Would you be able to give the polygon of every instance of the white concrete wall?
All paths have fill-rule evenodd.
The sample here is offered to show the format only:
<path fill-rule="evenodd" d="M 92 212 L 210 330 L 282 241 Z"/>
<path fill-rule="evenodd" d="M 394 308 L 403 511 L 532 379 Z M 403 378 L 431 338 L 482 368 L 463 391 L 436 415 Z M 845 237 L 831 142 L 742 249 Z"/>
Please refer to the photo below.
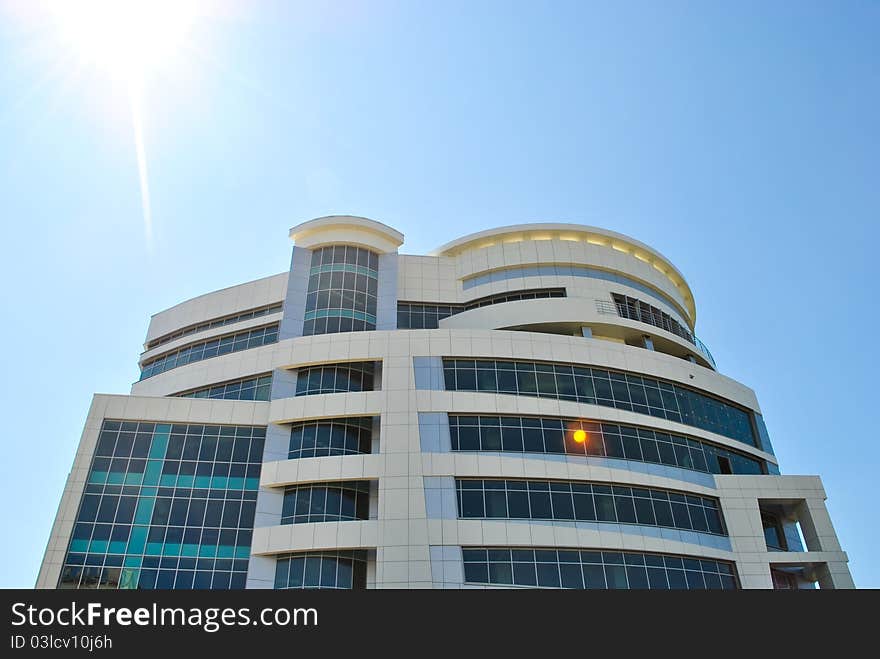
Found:
<path fill-rule="evenodd" d="M 190 325 L 254 308 L 278 302 L 284 299 L 287 287 L 288 272 L 279 274 L 226 288 L 199 296 L 183 302 L 152 316 L 148 329 L 145 344 L 159 337 Z M 189 336 L 187 342 L 193 339 Z"/>

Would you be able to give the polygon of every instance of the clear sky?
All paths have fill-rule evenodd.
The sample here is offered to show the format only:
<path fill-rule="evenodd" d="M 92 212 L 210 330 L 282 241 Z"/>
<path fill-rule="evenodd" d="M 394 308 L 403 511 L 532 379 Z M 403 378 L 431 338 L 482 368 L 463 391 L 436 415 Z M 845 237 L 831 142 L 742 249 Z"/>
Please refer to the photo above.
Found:
<path fill-rule="evenodd" d="M 422 253 L 463 234 L 503 224 L 546 221 L 592 224 L 630 235 L 664 253 L 687 277 L 698 303 L 697 332 L 713 352 L 721 371 L 756 390 L 784 474 L 821 474 L 829 497 L 827 503 L 858 586 L 880 587 L 877 553 L 878 405 L 878 248 L 880 244 L 880 5 L 876 2 L 524 2 L 452 1 L 216 2 L 186 33 L 185 49 L 147 77 L 139 104 L 153 228 L 146 233 L 128 91 L 115 74 L 79 60 L 55 35 L 59 26 L 21 1 L 0 0 L 0 216 L 2 220 L 2 468 L 0 586 L 32 587 L 93 392 L 128 394 L 151 314 L 201 293 L 284 271 L 290 259 L 289 226 L 335 212 L 363 215 L 391 225 L 406 234 L 405 253 Z"/>

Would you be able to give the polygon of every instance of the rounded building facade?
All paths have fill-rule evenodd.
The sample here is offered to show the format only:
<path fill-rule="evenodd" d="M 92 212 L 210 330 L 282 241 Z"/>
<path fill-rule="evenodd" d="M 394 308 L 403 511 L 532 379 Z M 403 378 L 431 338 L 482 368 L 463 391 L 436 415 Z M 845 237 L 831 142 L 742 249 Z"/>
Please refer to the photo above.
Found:
<path fill-rule="evenodd" d="M 349 215 L 311 219 L 289 231 L 294 243 L 290 271 L 204 295 L 152 316 L 140 362 L 141 376 L 126 396 L 95 395 L 36 585 L 49 588 L 616 588 L 646 589 L 845 588 L 854 585 L 824 504 L 825 494 L 818 476 L 781 476 L 754 391 L 720 373 L 708 348 L 697 338 L 695 298 L 682 274 L 659 252 L 629 237 L 599 228 L 569 224 L 532 224 L 503 227 L 462 237 L 425 256 L 398 254 L 404 235 L 378 222 Z"/>

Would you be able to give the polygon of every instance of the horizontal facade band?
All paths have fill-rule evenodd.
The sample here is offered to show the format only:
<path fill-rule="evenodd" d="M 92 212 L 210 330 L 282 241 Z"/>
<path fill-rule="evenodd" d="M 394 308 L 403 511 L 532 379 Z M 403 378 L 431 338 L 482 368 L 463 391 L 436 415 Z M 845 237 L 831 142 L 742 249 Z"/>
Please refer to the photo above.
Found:
<path fill-rule="evenodd" d="M 734 590 L 739 588 L 735 565 L 730 562 L 643 552 L 608 552 L 555 549 L 528 549 L 500 547 L 462 549 L 463 567 L 462 578 L 463 584 L 480 584 L 493 587 L 589 589 L 718 590 Z"/>
<path fill-rule="evenodd" d="M 152 315 L 144 344 L 148 345 L 160 337 L 173 333 L 183 328 L 189 327 L 219 318 L 237 315 L 259 307 L 272 305 L 284 300 L 288 286 L 289 272 L 286 270 L 280 273 L 206 293 L 182 302 Z"/>
<path fill-rule="evenodd" d="M 439 329 L 435 330 L 384 330 L 292 338 L 270 345 L 229 354 L 177 367 L 133 385 L 133 394 L 163 395 L 278 368 L 291 369 L 320 364 L 370 360 L 388 362 L 393 368 L 412 367 L 412 357 L 422 355 L 453 355 L 476 359 L 526 359 L 538 361 L 561 362 L 626 371 L 675 382 L 755 411 L 760 409 L 751 389 L 717 372 L 701 368 L 676 357 L 631 346 L 603 341 L 588 341 L 582 338 L 500 330 Z M 407 379 L 392 384 L 400 388 L 411 387 Z"/>
<path fill-rule="evenodd" d="M 139 363 L 143 363 L 170 352 L 184 348 L 194 343 L 213 339 L 224 336 L 232 332 L 237 332 L 262 327 L 267 324 L 278 323 L 282 320 L 282 311 L 280 310 L 267 315 L 241 321 L 232 325 L 221 326 L 178 338 L 144 351 L 139 358 Z"/>
<path fill-rule="evenodd" d="M 661 300 L 677 309 L 684 317 L 687 313 L 677 301 L 662 291 L 619 271 L 608 270 L 593 266 L 574 264 L 550 263 L 540 263 L 527 265 L 512 265 L 463 278 L 462 286 L 465 291 L 484 285 L 510 280 L 526 282 L 536 277 L 544 281 L 556 278 L 583 277 L 625 285 L 642 293 Z"/>
<path fill-rule="evenodd" d="M 160 373 L 192 363 L 277 342 L 279 326 L 277 322 L 265 326 L 244 330 L 189 344 L 173 351 L 168 352 L 144 362 L 142 368 L 140 379 L 146 379 Z"/>
<path fill-rule="evenodd" d="M 455 477 L 474 478 L 505 478 L 567 480 L 586 482 L 599 481 L 616 483 L 621 485 L 679 490 L 703 496 L 718 496 L 713 476 L 689 473 L 684 470 L 668 468 L 661 475 L 611 466 L 599 458 L 565 458 L 529 454 L 522 457 L 509 457 L 502 455 L 450 454 L 423 454 L 417 464 L 419 478 Z M 264 462 L 260 482 L 262 488 L 280 488 L 301 483 L 331 482 L 341 480 L 371 480 L 393 477 L 399 472 L 389 461 L 411 462 L 408 455 L 390 456 L 383 454 L 334 456 Z"/>
<path fill-rule="evenodd" d="M 652 339 L 654 352 L 679 358 L 694 357 L 698 365 L 715 370 L 713 363 L 702 349 L 695 344 L 661 327 L 619 316 L 610 301 L 606 301 L 609 310 L 604 309 L 595 298 L 566 297 L 562 298 L 510 302 L 494 308 L 482 307 L 452 315 L 440 321 L 439 326 L 444 329 L 463 330 L 491 330 L 496 331 L 511 330 L 523 333 L 542 334 L 557 337 L 569 337 L 576 332 L 581 339 L 585 327 L 590 329 L 592 339 L 601 345 L 624 344 L 644 349 L 642 338 L 647 335 Z"/>
<path fill-rule="evenodd" d="M 284 553 L 314 550 L 373 549 L 382 544 L 379 537 L 388 528 L 388 522 L 377 520 L 356 520 L 341 522 L 321 522 L 292 525 L 290 524 L 255 528 L 250 552 L 255 556 L 273 556 Z"/>
<path fill-rule="evenodd" d="M 777 461 L 775 456 L 752 446 L 716 433 L 680 423 L 625 410 L 586 403 L 562 400 L 550 400 L 533 397 L 479 392 L 417 391 L 417 410 L 422 413 L 444 413 L 475 416 L 490 415 L 549 417 L 586 420 L 621 424 L 641 427 L 695 439 L 731 449 L 743 454 L 775 465 Z"/>
<path fill-rule="evenodd" d="M 416 519 L 374 520 L 312 523 L 258 527 L 253 530 L 252 554 L 256 556 L 275 556 L 280 554 L 315 550 L 372 549 L 379 546 L 402 547 L 413 545 L 457 545 L 463 547 L 499 546 L 577 548 L 617 551 L 643 551 L 691 556 L 734 561 L 733 552 L 708 544 L 714 536 L 705 536 L 706 545 L 682 540 L 682 532 L 671 529 L 654 529 L 632 525 L 602 524 L 554 522 L 523 522 L 496 520 L 438 520 Z M 649 535 L 641 533 L 648 528 Z"/>
<path fill-rule="evenodd" d="M 265 373 L 247 378 L 241 378 L 180 392 L 172 395 L 179 397 L 198 398 L 204 398 L 216 400 L 246 400 L 269 401 L 272 379 L 272 373 Z"/>
<path fill-rule="evenodd" d="M 475 238 L 471 236 L 460 239 L 434 253 L 454 258 L 457 267 L 456 274 L 461 279 L 495 269 L 517 265 L 568 264 L 583 264 L 598 265 L 607 269 L 633 275 L 680 299 L 687 307 L 693 323 L 696 317 L 693 295 L 682 274 L 667 260 L 651 248 L 628 237 L 603 230 L 579 225 L 552 224 L 516 225 L 486 232 L 485 237 Z"/>
<path fill-rule="evenodd" d="M 151 340 L 146 346 L 148 350 L 152 349 L 176 339 L 197 333 L 265 316 L 282 311 L 283 301 L 279 301 L 274 303 L 257 307 L 241 312 L 221 316 L 189 325 Z"/>

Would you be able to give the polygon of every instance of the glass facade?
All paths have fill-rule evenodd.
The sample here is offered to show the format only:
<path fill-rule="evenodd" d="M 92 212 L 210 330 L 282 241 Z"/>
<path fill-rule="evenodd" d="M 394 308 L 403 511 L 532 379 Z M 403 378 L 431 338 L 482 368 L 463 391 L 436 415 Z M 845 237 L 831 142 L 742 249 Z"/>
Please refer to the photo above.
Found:
<path fill-rule="evenodd" d="M 755 420 L 755 425 L 757 429 L 758 447 L 769 454 L 774 454 L 774 452 L 765 423 L 761 414 L 757 413 L 754 414 Z M 775 473 L 779 473 L 777 470 Z"/>
<path fill-rule="evenodd" d="M 749 413 L 738 407 L 673 383 L 633 374 L 561 363 L 461 359 L 443 358 L 446 391 L 481 391 L 560 399 L 612 407 L 649 415 L 693 426 L 756 446 Z"/>
<path fill-rule="evenodd" d="M 632 426 L 558 417 L 470 416 L 449 414 L 448 418 L 452 451 L 495 451 L 525 453 L 550 453 L 599 456 L 661 464 L 716 474 L 763 474 L 761 461 L 722 447 L 673 434 Z"/>
<path fill-rule="evenodd" d="M 655 526 L 725 535 L 720 508 L 717 500 L 701 496 L 662 490 L 593 483 L 557 481 L 456 479 L 456 483 L 460 518 L 490 518 L 606 522 Z"/>
<path fill-rule="evenodd" d="M 278 323 L 269 326 L 247 330 L 192 344 L 170 352 L 150 360 L 143 365 L 140 380 L 148 378 L 152 376 L 186 364 L 226 354 L 278 342 Z"/>
<path fill-rule="evenodd" d="M 60 588 L 181 589 L 244 589 L 250 548 L 265 435 L 265 427 L 177 424 L 105 420 L 101 429 L 59 583 Z"/>
<path fill-rule="evenodd" d="M 296 396 L 332 393 L 369 391 L 373 391 L 375 366 L 375 362 L 348 362 L 337 364 L 329 364 L 297 370 Z"/>
<path fill-rule="evenodd" d="M 366 454 L 371 453 L 373 417 L 345 417 L 339 418 L 298 422 L 292 423 L 288 458 L 292 459 L 341 455 Z"/>
<path fill-rule="evenodd" d="M 366 589 L 366 551 L 341 551 L 339 552 L 307 552 L 279 556 L 277 560 L 274 589 Z"/>
<path fill-rule="evenodd" d="M 312 252 L 311 264 L 306 301 L 303 335 L 372 330 L 376 328 L 376 318 L 378 279 L 378 255 L 364 248 L 342 245 L 335 245 L 317 249 Z"/>
<path fill-rule="evenodd" d="M 563 549 L 518 549 L 490 548 L 462 548 L 465 583 L 546 588 L 593 589 L 726 589 L 731 590 L 739 588 L 733 564 L 728 562 L 652 553 L 567 550 Z"/>
<path fill-rule="evenodd" d="M 291 486 L 285 489 L 282 510 L 281 524 L 292 524 L 369 519 L 369 481 L 347 481 L 338 482 Z"/>
<path fill-rule="evenodd" d="M 236 380 L 175 394 L 179 397 L 219 399 L 269 401 L 272 379 L 271 373 L 254 377 Z"/>
<path fill-rule="evenodd" d="M 439 304 L 415 302 L 398 302 L 397 311 L 397 329 L 435 329 L 439 327 L 440 320 L 465 311 L 477 308 L 506 302 L 523 300 L 562 297 L 566 296 L 565 288 L 551 288 L 549 289 L 531 289 L 515 291 L 510 291 L 477 299 L 463 304 Z"/>
<path fill-rule="evenodd" d="M 148 350 L 181 337 L 186 336 L 203 331 L 263 316 L 281 311 L 283 307 L 283 302 L 279 302 L 269 305 L 259 307 L 235 314 L 220 317 L 200 323 L 188 326 L 176 331 L 162 336 L 148 343 L 147 348 Z"/>

